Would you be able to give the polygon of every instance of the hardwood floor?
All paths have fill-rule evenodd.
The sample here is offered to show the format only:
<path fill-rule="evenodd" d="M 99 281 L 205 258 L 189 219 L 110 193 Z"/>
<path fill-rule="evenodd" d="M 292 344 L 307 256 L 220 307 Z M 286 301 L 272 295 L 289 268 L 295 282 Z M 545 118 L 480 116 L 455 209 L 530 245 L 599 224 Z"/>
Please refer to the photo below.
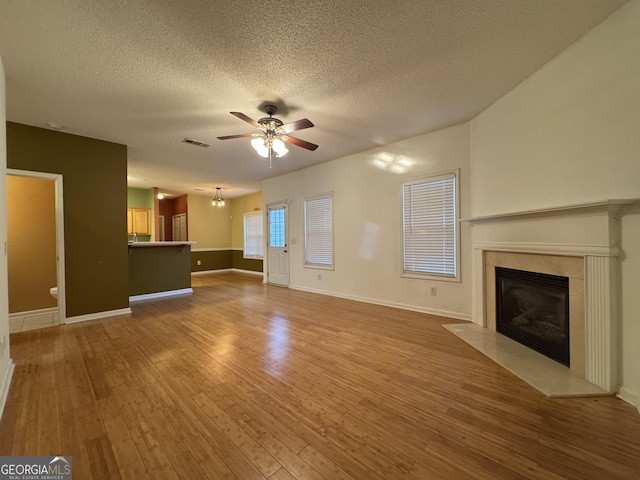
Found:
<path fill-rule="evenodd" d="M 615 398 L 547 399 L 440 326 L 453 320 L 263 285 L 258 277 L 234 273 L 194 276 L 194 295 L 134 303 L 132 315 L 11 335 L 11 351 L 16 367 L 9 398 L 0 425 L 0 455 L 72 455 L 74 479 L 318 479 L 335 480 L 418 479 L 637 479 L 640 475 L 640 417 L 636 409 Z"/>

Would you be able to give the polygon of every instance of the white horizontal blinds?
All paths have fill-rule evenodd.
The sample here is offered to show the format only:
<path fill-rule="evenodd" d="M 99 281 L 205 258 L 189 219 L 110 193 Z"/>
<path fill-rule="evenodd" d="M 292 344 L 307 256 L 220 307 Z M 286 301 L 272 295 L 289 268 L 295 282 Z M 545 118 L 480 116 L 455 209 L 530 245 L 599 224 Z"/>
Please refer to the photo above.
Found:
<path fill-rule="evenodd" d="M 245 214 L 244 217 L 244 257 L 248 257 L 263 258 L 263 220 L 261 211 L 260 212 Z"/>
<path fill-rule="evenodd" d="M 333 247 L 332 224 L 332 199 L 331 195 L 325 195 L 304 200 L 304 208 L 305 244 L 305 265 L 313 265 L 331 267 L 333 266 Z"/>
<path fill-rule="evenodd" d="M 404 182 L 403 187 L 403 229 L 404 273 L 412 273 L 451 276 L 456 276 L 456 238 L 455 173 L 411 182 Z"/>

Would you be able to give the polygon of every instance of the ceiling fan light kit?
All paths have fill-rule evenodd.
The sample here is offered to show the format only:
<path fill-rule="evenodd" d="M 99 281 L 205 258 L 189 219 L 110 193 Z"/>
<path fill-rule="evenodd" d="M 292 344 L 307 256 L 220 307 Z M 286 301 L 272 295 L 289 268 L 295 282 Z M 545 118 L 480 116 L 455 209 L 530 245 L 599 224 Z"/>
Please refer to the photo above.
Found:
<path fill-rule="evenodd" d="M 256 150 L 257 153 L 263 157 L 268 158 L 271 150 L 273 151 L 276 157 L 281 157 L 287 154 L 288 151 L 283 140 L 277 137 L 272 137 L 256 134 L 251 142 L 252 147 Z"/>
<path fill-rule="evenodd" d="M 218 139 L 223 140 L 238 138 L 252 137 L 251 145 L 259 155 L 270 160 L 270 169 L 272 156 L 281 157 L 288 153 L 286 142 L 312 151 L 319 147 L 314 144 L 288 135 L 289 133 L 307 128 L 314 127 L 313 123 L 307 119 L 302 119 L 291 123 L 285 124 L 279 119 L 272 116 L 277 112 L 277 107 L 273 105 L 266 105 L 264 109 L 268 116 L 255 121 L 241 112 L 229 112 L 233 115 L 259 129 L 259 132 L 217 137 Z"/>

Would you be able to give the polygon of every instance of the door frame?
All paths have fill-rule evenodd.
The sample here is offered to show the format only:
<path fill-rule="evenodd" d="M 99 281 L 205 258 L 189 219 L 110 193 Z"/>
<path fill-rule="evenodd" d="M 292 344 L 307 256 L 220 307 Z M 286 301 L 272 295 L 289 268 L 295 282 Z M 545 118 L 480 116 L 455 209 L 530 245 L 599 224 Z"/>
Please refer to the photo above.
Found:
<path fill-rule="evenodd" d="M 269 278 L 270 272 L 269 264 L 270 254 L 270 209 L 279 209 L 279 207 L 284 207 L 285 211 L 285 248 L 289 249 L 289 219 L 288 221 L 290 201 L 280 201 L 278 202 L 274 202 L 266 205 L 265 226 L 265 231 L 268 233 L 263 237 L 266 241 L 265 250 L 266 254 L 264 257 L 265 262 L 264 275 L 264 282 L 270 284 Z M 273 285 L 284 286 L 290 286 L 290 255 L 288 255 L 287 268 L 287 283 L 286 285 L 279 283 L 273 283 Z"/>
<path fill-rule="evenodd" d="M 159 215 L 157 216 L 158 220 L 158 236 L 157 241 L 165 241 L 165 216 L 163 215 Z"/>
<path fill-rule="evenodd" d="M 59 324 L 66 324 L 66 299 L 65 276 L 64 230 L 63 182 L 63 175 L 50 173 L 7 168 L 6 175 L 53 180 L 54 182 L 55 210 L 56 249 L 57 281 L 58 294 L 57 303 Z"/>

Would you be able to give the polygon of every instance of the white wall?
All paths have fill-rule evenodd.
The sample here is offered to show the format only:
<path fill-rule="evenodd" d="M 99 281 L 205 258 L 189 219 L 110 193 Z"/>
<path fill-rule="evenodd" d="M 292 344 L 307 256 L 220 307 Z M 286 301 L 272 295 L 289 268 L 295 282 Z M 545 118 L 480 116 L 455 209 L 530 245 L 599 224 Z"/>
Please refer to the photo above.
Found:
<path fill-rule="evenodd" d="M 632 0 L 471 122 L 471 208 L 473 216 L 557 206 L 608 199 L 640 197 L 640 27 L 640 0 Z M 633 403 L 640 402 L 640 303 L 638 292 L 640 280 L 640 212 L 636 206 L 622 218 L 622 328 L 621 395 Z M 589 244 L 591 239 L 585 238 L 582 243 Z"/>
<path fill-rule="evenodd" d="M 640 36 L 639 19 L 640 2 L 634 0 L 624 6 L 601 24 L 472 121 L 471 133 L 472 215 L 479 215 L 603 199 L 636 196 L 640 193 L 640 136 L 638 132 L 640 117 Z"/>
<path fill-rule="evenodd" d="M 470 251 L 469 226 L 462 225 L 462 249 L 460 259 L 461 282 L 452 282 L 402 278 L 401 217 L 401 185 L 403 180 L 460 168 L 460 215 L 464 217 L 470 215 L 469 178 L 469 125 L 465 124 L 417 137 L 263 181 L 263 198 L 266 205 L 290 199 L 289 221 L 290 287 L 296 288 L 466 319 L 470 319 Z M 334 208 L 334 252 L 335 270 L 329 271 L 303 267 L 303 201 L 305 197 L 333 192 Z M 413 164 L 397 174 L 390 167 L 383 171 L 376 163 L 395 163 L 395 169 L 402 170 L 400 159 L 409 160 Z M 437 286 L 438 296 L 429 295 L 430 286 Z M 393 162 L 384 162 L 383 158 L 391 158 Z M 322 273 L 322 280 L 317 279 L 317 273 Z"/>
<path fill-rule="evenodd" d="M 622 351 L 620 370 L 621 381 L 620 396 L 631 403 L 636 405 L 640 412 L 640 297 L 639 293 L 640 283 L 640 207 L 636 206 L 632 211 L 628 212 L 622 219 L 622 237 L 623 259 L 621 267 L 622 299 L 621 311 L 622 317 L 621 347 Z M 640 163 L 640 159 L 636 160 Z"/>
<path fill-rule="evenodd" d="M 461 284 L 401 278 L 400 191 L 401 180 L 458 167 L 461 171 L 461 218 L 619 198 L 640 198 L 640 4 L 640 0 L 632 0 L 469 123 L 341 159 L 262 182 L 265 205 L 289 199 L 291 287 L 467 318 L 471 309 L 471 229 L 465 223 L 462 227 Z M 640 404 L 640 297 L 640 206 L 626 209 L 621 224 L 621 330 L 620 395 L 631 403 Z M 303 197 L 329 192 L 334 192 L 335 271 L 322 273 L 322 280 L 317 280 L 318 270 L 303 267 Z M 382 154 L 403 155 L 417 162 L 410 170 L 398 175 L 372 166 L 376 157 Z M 368 228 L 378 231 L 371 260 L 360 252 Z M 579 238 L 583 244 L 601 243 L 599 229 L 589 229 L 594 238 Z M 429 287 L 438 283 L 438 297 L 428 296 Z M 523 231 L 510 231 L 506 234 L 510 239 L 523 237 Z M 561 231 L 547 232 L 544 238 L 563 236 Z M 524 241 L 536 242 L 535 234 Z"/>
<path fill-rule="evenodd" d="M 0 223 L 0 257 L 0 417 L 4 408 L 13 370 L 13 364 L 9 355 L 9 326 L 8 303 L 7 259 L 5 247 L 7 238 L 6 219 L 6 134 L 5 95 L 5 81 L 3 65 L 0 57 L 0 179 Z"/>

